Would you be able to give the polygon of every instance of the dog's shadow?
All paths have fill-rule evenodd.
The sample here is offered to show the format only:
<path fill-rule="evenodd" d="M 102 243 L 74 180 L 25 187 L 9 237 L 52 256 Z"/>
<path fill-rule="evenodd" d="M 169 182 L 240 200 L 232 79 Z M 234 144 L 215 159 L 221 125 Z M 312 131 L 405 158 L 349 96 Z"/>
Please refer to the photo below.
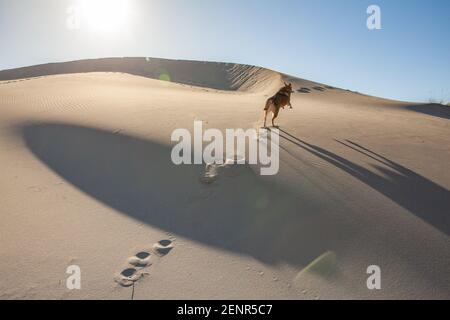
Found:
<path fill-rule="evenodd" d="M 325 149 L 302 140 L 296 137 L 285 130 L 280 129 L 282 139 L 291 143 L 327 162 L 346 172 L 392 200 L 421 219 L 425 221 L 444 233 L 450 236 L 450 191 L 443 187 L 409 169 L 363 146 L 349 140 L 336 142 L 377 162 L 378 165 L 373 166 L 384 174 L 377 174 L 345 158 Z"/>
<path fill-rule="evenodd" d="M 215 185 L 205 185 L 198 181 L 204 170 L 203 166 L 186 165 L 176 166 L 171 162 L 171 147 L 154 142 L 123 134 L 117 134 L 99 129 L 61 123 L 26 124 L 21 129 L 27 146 L 36 157 L 56 173 L 88 195 L 123 213 L 150 225 L 207 245 L 237 253 L 249 255 L 261 261 L 271 264 L 286 262 L 293 265 L 304 266 L 326 251 L 332 250 L 345 238 L 351 237 L 351 232 L 316 199 L 311 199 L 297 192 L 294 196 L 289 190 L 283 190 L 267 182 L 245 165 L 234 166 L 230 172 L 224 172 Z"/>

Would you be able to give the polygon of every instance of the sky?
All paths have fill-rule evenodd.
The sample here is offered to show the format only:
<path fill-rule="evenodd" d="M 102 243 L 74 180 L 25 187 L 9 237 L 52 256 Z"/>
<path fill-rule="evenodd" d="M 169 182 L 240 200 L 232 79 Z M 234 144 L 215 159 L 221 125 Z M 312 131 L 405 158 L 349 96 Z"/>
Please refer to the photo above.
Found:
<path fill-rule="evenodd" d="M 372 95 L 413 102 L 450 102 L 450 0 L 224 0 L 0 0 L 0 70 L 45 63 L 104 57 L 152 57 L 241 63 L 262 66 L 302 78 Z M 380 7 L 381 29 L 369 30 L 366 22 L 369 16 L 367 9 L 371 4 Z"/>

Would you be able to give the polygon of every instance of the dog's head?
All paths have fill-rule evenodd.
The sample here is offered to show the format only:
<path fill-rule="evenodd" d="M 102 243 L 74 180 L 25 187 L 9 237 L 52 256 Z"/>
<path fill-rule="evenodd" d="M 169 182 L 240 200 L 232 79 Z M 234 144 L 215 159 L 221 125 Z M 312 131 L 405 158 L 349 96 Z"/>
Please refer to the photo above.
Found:
<path fill-rule="evenodd" d="M 284 86 L 285 85 L 283 89 L 288 92 L 290 93 L 294 93 L 294 91 L 292 89 L 292 83 L 288 83 L 284 82 Z"/>

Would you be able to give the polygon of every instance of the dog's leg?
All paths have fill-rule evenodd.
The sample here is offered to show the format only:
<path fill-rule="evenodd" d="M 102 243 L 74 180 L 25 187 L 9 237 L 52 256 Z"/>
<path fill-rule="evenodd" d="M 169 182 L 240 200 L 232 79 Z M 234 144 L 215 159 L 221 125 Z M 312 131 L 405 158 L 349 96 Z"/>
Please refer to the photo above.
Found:
<path fill-rule="evenodd" d="M 276 110 L 273 114 L 272 121 L 272 126 L 275 127 L 276 127 L 274 123 L 274 120 L 278 117 L 279 111 L 280 110 Z"/>
<path fill-rule="evenodd" d="M 270 97 L 266 102 L 264 110 L 264 124 L 263 128 L 266 128 L 266 119 L 268 114 L 270 110 L 270 108 L 272 104 L 272 100 Z"/>

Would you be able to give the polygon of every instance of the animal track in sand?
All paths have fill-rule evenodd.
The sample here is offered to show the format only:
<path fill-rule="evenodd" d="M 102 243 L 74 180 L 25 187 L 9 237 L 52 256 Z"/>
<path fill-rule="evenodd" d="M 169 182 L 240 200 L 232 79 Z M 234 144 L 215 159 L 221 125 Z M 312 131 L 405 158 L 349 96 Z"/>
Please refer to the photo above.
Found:
<path fill-rule="evenodd" d="M 28 187 L 28 191 L 29 190 L 33 192 L 37 192 L 35 193 L 40 192 L 42 191 L 42 188 L 37 186 L 32 186 Z"/>
<path fill-rule="evenodd" d="M 173 249 L 173 245 L 171 240 L 162 240 L 153 245 L 153 249 L 157 255 L 161 256 L 161 257 L 166 255 Z"/>
<path fill-rule="evenodd" d="M 165 240 L 161 240 L 153 245 L 150 250 L 144 250 L 140 251 L 127 259 L 127 264 L 128 266 L 119 273 L 115 275 L 114 280 L 120 285 L 124 287 L 128 287 L 133 286 L 135 282 L 136 282 L 145 275 L 147 275 L 146 268 L 150 267 L 153 263 L 153 257 L 157 257 L 161 258 L 169 253 L 173 248 L 173 241 L 164 239 Z"/>
<path fill-rule="evenodd" d="M 126 287 L 132 286 L 133 284 L 143 276 L 143 273 L 138 272 L 138 270 L 134 268 L 128 268 L 123 270 L 120 274 L 115 277 L 115 281 L 121 285 L 121 286 Z"/>
<path fill-rule="evenodd" d="M 218 168 L 222 165 L 212 164 L 207 164 L 205 170 L 205 171 L 201 177 L 200 176 L 200 181 L 205 184 L 211 184 L 215 182 L 218 178 Z"/>
<path fill-rule="evenodd" d="M 205 184 L 211 184 L 215 182 L 219 177 L 220 172 L 223 171 L 225 176 L 231 177 L 235 177 L 239 175 L 236 164 L 241 164 L 239 163 L 245 162 L 245 157 L 237 156 L 233 159 L 228 159 L 222 164 L 206 164 L 205 170 L 199 180 Z"/>
<path fill-rule="evenodd" d="M 151 260 L 150 262 L 151 255 L 150 253 L 143 251 L 136 254 L 136 255 L 129 258 L 128 259 L 128 263 L 136 267 L 146 267 L 151 265 Z"/>
<path fill-rule="evenodd" d="M 302 93 L 311 93 L 311 89 L 310 89 L 306 87 L 303 87 L 299 89 L 298 88 L 297 92 Z"/>

